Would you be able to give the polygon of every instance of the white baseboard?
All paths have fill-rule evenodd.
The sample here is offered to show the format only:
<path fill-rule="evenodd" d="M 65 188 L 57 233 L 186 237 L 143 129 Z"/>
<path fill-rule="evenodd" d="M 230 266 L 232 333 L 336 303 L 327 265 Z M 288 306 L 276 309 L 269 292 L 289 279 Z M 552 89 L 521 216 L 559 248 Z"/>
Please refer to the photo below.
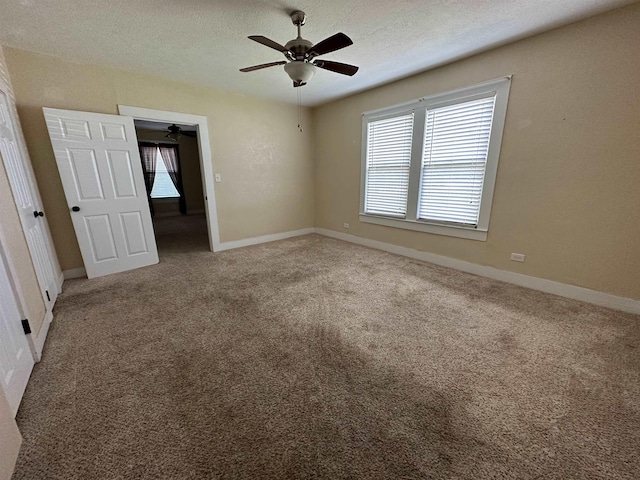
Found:
<path fill-rule="evenodd" d="M 314 233 L 315 229 L 311 227 L 310 228 L 268 235 L 221 243 L 215 251 L 223 251 L 238 248 L 281 240 L 293 237 Z"/>
<path fill-rule="evenodd" d="M 351 235 L 322 228 L 315 228 L 316 233 L 333 238 L 377 249 L 439 265 L 529 288 L 597 305 L 635 314 L 640 314 L 640 300 L 617 296 L 602 292 L 549 280 L 476 264 L 443 256 Z"/>
<path fill-rule="evenodd" d="M 58 293 L 61 293 L 62 291 L 63 284 L 65 279 L 64 274 L 65 273 L 61 271 L 58 277 L 57 281 Z"/>
<path fill-rule="evenodd" d="M 82 278 L 86 277 L 86 271 L 84 267 L 80 267 L 80 268 L 65 270 L 62 273 L 65 281 L 66 280 L 78 278 Z"/>

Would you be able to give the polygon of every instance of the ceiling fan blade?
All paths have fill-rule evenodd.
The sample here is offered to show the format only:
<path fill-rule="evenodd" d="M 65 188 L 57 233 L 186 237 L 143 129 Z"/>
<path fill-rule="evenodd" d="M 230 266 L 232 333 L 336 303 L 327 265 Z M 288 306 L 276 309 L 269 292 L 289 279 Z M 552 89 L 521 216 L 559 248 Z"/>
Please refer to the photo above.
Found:
<path fill-rule="evenodd" d="M 347 64 L 337 62 L 322 60 L 317 60 L 313 62 L 315 66 L 338 73 L 345 75 L 352 76 L 359 70 L 359 67 Z"/>
<path fill-rule="evenodd" d="M 184 129 L 181 133 L 182 135 L 194 138 L 197 137 L 197 132 L 191 131 L 184 131 Z"/>
<path fill-rule="evenodd" d="M 313 46 L 309 52 L 311 58 L 335 51 L 344 48 L 353 44 L 353 41 L 345 34 L 340 32 L 324 40 Z"/>
<path fill-rule="evenodd" d="M 240 69 L 241 72 L 249 72 L 257 70 L 274 66 L 286 64 L 288 62 L 284 61 L 278 61 L 280 62 L 275 62 L 264 64 L 257 65 Z"/>
<path fill-rule="evenodd" d="M 257 35 L 259 36 L 249 36 L 248 38 L 257 42 L 264 45 L 286 54 L 289 50 L 283 46 L 272 40 L 266 37 Z"/>

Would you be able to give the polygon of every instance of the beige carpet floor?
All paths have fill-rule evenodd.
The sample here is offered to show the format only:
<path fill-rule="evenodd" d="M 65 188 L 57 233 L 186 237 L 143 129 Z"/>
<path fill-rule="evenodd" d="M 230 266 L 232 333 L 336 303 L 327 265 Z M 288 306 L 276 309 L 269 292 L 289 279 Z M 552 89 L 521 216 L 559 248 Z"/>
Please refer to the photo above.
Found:
<path fill-rule="evenodd" d="M 640 317 L 557 297 L 319 236 L 312 235 L 215 254 L 208 253 L 201 218 L 157 220 L 161 264 L 99 279 L 66 281 L 42 361 L 36 366 L 17 418 L 24 440 L 14 479 L 487 479 L 491 478 L 546 479 L 640 478 Z"/>

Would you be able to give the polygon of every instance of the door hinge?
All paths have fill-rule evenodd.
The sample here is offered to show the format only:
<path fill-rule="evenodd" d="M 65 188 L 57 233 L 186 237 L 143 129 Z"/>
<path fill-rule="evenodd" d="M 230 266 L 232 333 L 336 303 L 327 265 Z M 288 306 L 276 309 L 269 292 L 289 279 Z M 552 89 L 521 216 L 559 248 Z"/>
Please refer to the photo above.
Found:
<path fill-rule="evenodd" d="M 25 335 L 31 334 L 31 330 L 28 319 L 24 319 L 22 320 L 21 321 L 22 325 Z"/>
<path fill-rule="evenodd" d="M 45 291 L 47 298 L 47 300 L 50 301 L 51 301 L 51 300 L 48 290 Z"/>

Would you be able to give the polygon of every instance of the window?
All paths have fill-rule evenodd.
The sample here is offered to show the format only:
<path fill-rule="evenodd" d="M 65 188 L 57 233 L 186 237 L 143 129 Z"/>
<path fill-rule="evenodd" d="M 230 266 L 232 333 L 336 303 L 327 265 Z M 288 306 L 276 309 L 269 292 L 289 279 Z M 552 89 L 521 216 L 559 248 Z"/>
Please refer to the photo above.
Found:
<path fill-rule="evenodd" d="M 154 181 L 151 193 L 151 198 L 179 198 L 180 196 L 169 174 L 166 166 L 160 154 L 160 150 L 156 147 L 156 169 Z"/>
<path fill-rule="evenodd" d="M 365 198 L 365 212 L 370 213 L 404 218 L 406 213 L 406 201 L 408 192 L 413 128 L 413 113 L 370 122 L 368 126 L 367 159 L 367 194 Z"/>
<path fill-rule="evenodd" d="M 363 117 L 363 158 L 360 220 L 365 222 L 479 240 L 486 240 L 501 140 L 505 117 L 510 81 L 509 77 L 472 87 L 423 98 L 410 103 L 366 113 Z"/>

